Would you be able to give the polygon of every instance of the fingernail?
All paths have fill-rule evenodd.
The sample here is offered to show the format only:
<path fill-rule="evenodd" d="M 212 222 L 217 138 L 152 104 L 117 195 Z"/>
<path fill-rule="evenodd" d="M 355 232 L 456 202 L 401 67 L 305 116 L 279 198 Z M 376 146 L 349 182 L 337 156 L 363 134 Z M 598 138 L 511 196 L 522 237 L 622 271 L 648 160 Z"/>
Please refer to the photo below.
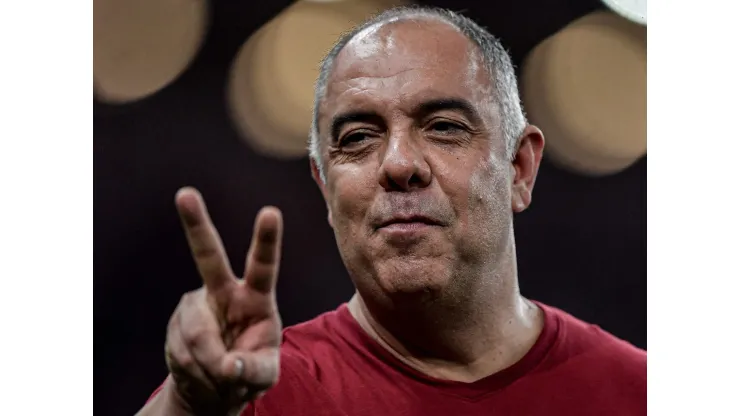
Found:
<path fill-rule="evenodd" d="M 244 370 L 244 364 L 242 360 L 240 359 L 236 359 L 235 364 L 235 377 L 237 378 L 241 378 L 243 374 Z"/>

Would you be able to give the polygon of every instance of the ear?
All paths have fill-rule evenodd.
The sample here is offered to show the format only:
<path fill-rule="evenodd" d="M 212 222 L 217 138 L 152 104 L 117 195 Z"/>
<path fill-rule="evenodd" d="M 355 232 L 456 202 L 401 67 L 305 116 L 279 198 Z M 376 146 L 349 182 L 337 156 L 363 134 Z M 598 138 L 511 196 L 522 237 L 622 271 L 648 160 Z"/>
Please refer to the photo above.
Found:
<path fill-rule="evenodd" d="M 320 171 L 314 159 L 310 157 L 310 161 L 311 171 L 312 177 L 320 189 L 321 192 L 327 206 L 328 214 L 328 221 L 329 225 L 333 228 L 333 224 L 331 208 L 328 201 L 327 194 L 326 186 L 324 182 L 321 178 Z"/>
<path fill-rule="evenodd" d="M 542 157 L 545 142 L 543 134 L 541 130 L 534 126 L 528 125 L 524 130 L 519 140 L 519 146 L 514 155 L 512 162 L 513 173 L 512 178 L 512 208 L 513 212 L 518 213 L 524 211 L 531 203 L 533 189 Z"/>

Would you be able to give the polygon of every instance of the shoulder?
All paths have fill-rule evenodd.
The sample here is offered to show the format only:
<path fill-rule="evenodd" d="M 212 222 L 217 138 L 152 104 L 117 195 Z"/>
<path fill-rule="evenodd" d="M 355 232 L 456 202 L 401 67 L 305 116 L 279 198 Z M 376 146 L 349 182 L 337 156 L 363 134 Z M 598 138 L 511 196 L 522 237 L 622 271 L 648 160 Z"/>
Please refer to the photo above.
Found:
<path fill-rule="evenodd" d="M 281 354 L 280 375 L 277 383 L 265 396 L 254 403 L 242 416 L 289 414 L 295 416 L 335 416 L 341 413 L 334 399 L 329 393 L 324 379 L 328 374 L 346 371 L 342 364 L 347 348 L 343 336 L 346 323 L 341 311 L 344 305 L 334 311 L 327 312 L 307 322 L 286 328 L 283 332 L 283 342 L 281 346 Z"/>
<path fill-rule="evenodd" d="M 540 305 L 547 314 L 553 314 L 559 326 L 557 341 L 557 355 L 560 360 L 571 367 L 582 366 L 584 370 L 596 374 L 609 375 L 629 384 L 633 384 L 639 387 L 646 386 L 647 374 L 647 352 L 609 333 L 596 325 L 585 322 L 559 309 L 550 306 Z"/>
<path fill-rule="evenodd" d="M 347 323 L 344 314 L 345 304 L 335 310 L 324 313 L 306 322 L 286 328 L 283 332 L 283 341 L 281 347 L 281 357 L 285 363 L 283 367 L 299 367 L 290 370 L 302 370 L 317 379 L 320 375 L 321 369 L 327 366 L 334 360 L 341 356 L 338 351 L 347 349 L 345 335 Z"/>
<path fill-rule="evenodd" d="M 546 325 L 545 331 L 551 331 L 552 341 L 544 358 L 537 367 L 529 376 L 529 380 L 539 386 L 546 386 L 554 406 L 558 405 L 569 409 L 579 409 L 578 414 L 619 414 L 644 415 L 647 402 L 647 352 L 609 333 L 597 326 L 580 320 L 561 310 L 539 304 L 545 313 Z"/>

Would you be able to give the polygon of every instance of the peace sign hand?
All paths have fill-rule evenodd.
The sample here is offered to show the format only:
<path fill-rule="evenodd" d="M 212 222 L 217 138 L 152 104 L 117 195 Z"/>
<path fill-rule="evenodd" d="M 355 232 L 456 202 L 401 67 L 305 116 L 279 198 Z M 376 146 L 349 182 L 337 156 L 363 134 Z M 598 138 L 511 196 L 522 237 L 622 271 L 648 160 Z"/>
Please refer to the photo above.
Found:
<path fill-rule="evenodd" d="M 188 414 L 227 415 L 238 414 L 247 403 L 274 385 L 277 381 L 279 368 L 279 350 L 282 326 L 276 302 L 275 289 L 279 263 L 282 233 L 282 219 L 280 211 L 273 207 L 265 207 L 257 215 L 243 279 L 237 278 L 231 269 L 220 238 L 208 215 L 203 199 L 195 189 L 183 188 L 177 193 L 176 203 L 196 265 L 205 284 L 202 288 L 184 295 L 169 322 L 166 345 L 166 359 L 172 378 L 176 398 Z"/>

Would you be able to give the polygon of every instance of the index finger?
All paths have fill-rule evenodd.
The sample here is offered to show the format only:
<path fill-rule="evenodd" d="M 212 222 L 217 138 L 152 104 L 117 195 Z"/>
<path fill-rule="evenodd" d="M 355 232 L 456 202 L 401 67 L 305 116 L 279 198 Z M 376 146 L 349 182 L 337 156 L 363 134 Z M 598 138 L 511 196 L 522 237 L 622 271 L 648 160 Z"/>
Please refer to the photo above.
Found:
<path fill-rule="evenodd" d="M 204 202 L 199 192 L 193 188 L 186 187 L 179 190 L 176 195 L 176 204 L 193 257 L 202 279 L 206 287 L 210 292 L 215 294 L 236 281 L 232 271 L 221 240 L 209 216 Z"/>

